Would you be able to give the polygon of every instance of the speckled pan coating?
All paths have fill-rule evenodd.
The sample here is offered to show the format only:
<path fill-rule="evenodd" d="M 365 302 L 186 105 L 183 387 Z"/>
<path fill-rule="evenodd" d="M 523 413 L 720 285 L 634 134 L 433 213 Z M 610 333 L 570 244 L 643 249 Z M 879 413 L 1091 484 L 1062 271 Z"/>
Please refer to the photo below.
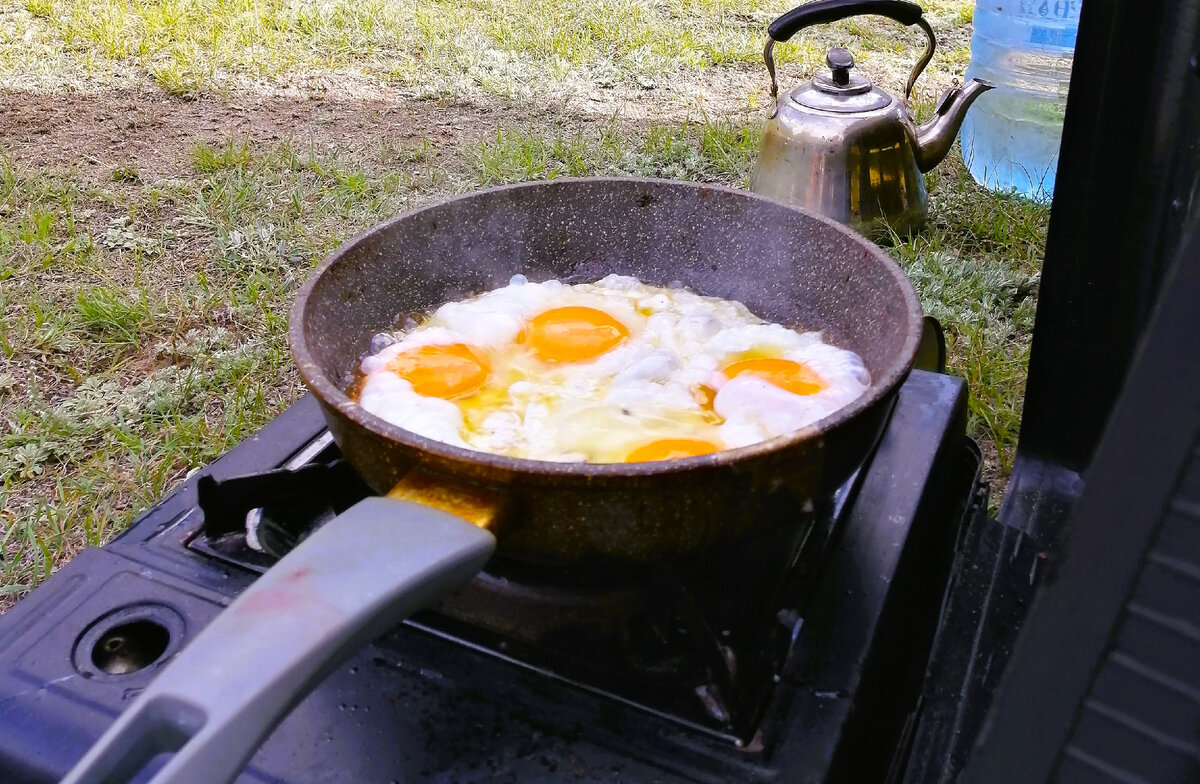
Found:
<path fill-rule="evenodd" d="M 321 402 L 330 428 L 349 461 L 371 486 L 384 493 L 416 463 L 451 480 L 500 489 L 511 502 L 500 532 L 500 550 L 513 557 L 556 563 L 607 557 L 638 561 L 678 556 L 746 536 L 810 499 L 839 485 L 861 461 L 882 428 L 891 399 L 911 368 L 921 330 L 920 302 L 903 272 L 875 245 L 830 220 L 745 192 L 721 187 L 664 180 L 589 178 L 505 186 L 462 196 L 409 212 L 375 227 L 334 250 L 301 289 L 291 313 L 289 340 L 303 379 Z M 823 331 L 826 341 L 860 354 L 874 381 L 861 399 L 804 431 L 743 448 L 674 461 L 628 464 L 557 464 L 481 453 L 436 442 L 392 425 L 362 410 L 343 393 L 373 334 L 396 324 L 398 317 L 502 286 L 517 272 L 537 281 L 589 282 L 615 272 L 663 286 L 678 280 L 698 293 L 739 300 L 764 319 Z"/>

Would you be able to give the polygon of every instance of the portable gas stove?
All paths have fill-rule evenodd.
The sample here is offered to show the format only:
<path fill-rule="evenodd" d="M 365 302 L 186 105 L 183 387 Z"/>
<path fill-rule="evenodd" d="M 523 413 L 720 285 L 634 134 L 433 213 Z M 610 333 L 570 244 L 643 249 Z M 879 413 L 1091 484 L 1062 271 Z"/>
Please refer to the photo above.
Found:
<path fill-rule="evenodd" d="M 265 742 L 240 782 L 536 781 L 881 781 L 903 765 L 926 665 L 963 521 L 980 512 L 979 453 L 965 434 L 965 385 L 957 378 L 915 370 L 902 389 L 887 430 L 866 464 L 831 498 L 794 513 L 754 540 L 701 558 L 601 574 L 536 568 L 496 559 L 460 593 L 416 616 L 357 655 L 302 702 Z M 369 492 L 340 458 L 314 400 L 306 397 L 150 510 L 110 546 L 82 554 L 0 620 L 0 776 L 6 784 L 56 781 L 167 661 L 235 595 L 308 531 Z"/>

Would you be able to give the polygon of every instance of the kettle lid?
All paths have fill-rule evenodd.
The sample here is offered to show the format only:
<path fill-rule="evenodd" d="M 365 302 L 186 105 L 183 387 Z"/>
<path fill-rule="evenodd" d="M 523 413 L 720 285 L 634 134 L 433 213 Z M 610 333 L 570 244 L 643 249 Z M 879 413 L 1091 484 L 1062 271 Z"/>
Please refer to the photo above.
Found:
<path fill-rule="evenodd" d="M 869 79 L 859 74 L 850 72 L 854 65 L 853 59 L 848 50 L 839 47 L 831 49 L 827 55 L 826 61 L 831 70 L 831 74 L 818 74 L 809 82 L 791 91 L 789 95 L 791 100 L 804 107 L 839 113 L 857 113 L 873 111 L 890 105 L 893 97 L 873 86 Z"/>

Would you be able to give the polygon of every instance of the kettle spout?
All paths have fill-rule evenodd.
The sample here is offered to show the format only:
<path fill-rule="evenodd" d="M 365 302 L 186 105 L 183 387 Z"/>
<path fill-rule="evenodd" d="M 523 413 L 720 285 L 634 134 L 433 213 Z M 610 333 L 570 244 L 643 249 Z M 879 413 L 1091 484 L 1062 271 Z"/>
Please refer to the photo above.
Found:
<path fill-rule="evenodd" d="M 916 158 L 919 170 L 923 173 L 932 169 L 947 155 L 959 130 L 968 109 L 981 94 L 994 88 L 995 84 L 979 79 L 973 79 L 964 86 L 947 90 L 940 99 L 933 119 L 917 129 L 916 148 Z"/>

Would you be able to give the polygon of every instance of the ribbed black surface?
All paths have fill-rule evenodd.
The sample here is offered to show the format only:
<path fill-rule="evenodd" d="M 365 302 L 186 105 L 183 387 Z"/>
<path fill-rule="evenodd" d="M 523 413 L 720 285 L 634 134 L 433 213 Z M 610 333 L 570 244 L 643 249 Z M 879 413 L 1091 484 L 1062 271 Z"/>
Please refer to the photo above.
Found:
<path fill-rule="evenodd" d="M 1124 782 L 1200 781 L 1200 438 L 1145 560 L 1134 591 L 1123 610 L 1116 647 L 1107 655 L 1084 702 L 1058 774 L 1061 782 L 1107 781 Z"/>
<path fill-rule="evenodd" d="M 1200 390 L 1200 226 L 1195 227 L 1167 278 L 1155 311 L 1066 528 L 1061 552 L 1048 554 L 1049 571 L 1022 629 L 978 745 L 960 779 L 963 784 L 1033 784 L 1047 781 L 1200 783 Z"/>

